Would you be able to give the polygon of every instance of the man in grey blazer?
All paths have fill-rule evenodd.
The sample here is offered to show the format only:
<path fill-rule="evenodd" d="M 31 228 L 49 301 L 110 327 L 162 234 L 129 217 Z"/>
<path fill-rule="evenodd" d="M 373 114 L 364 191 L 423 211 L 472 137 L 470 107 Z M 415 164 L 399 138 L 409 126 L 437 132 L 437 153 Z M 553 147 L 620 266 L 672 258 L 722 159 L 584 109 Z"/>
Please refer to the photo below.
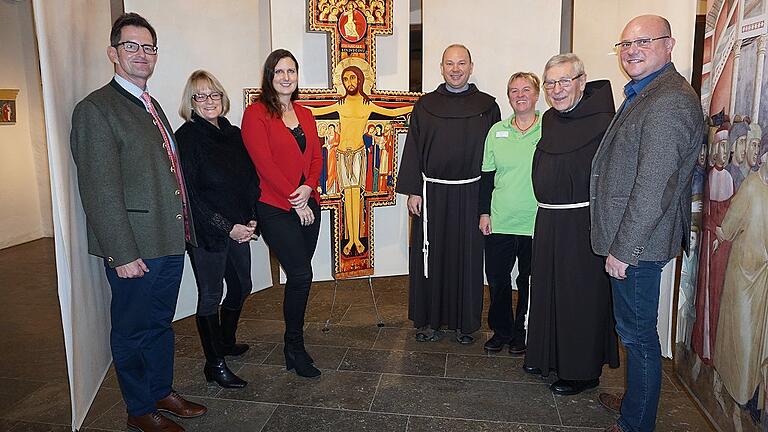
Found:
<path fill-rule="evenodd" d="M 675 43 L 668 20 L 658 16 L 645 15 L 634 18 L 626 26 L 616 47 L 624 72 L 632 79 L 624 88 L 626 99 L 611 123 L 592 162 L 591 191 L 591 239 L 594 252 L 606 257 L 605 269 L 611 279 L 617 333 L 627 350 L 627 386 L 623 397 L 601 393 L 600 402 L 621 414 L 616 423 L 605 431 L 642 432 L 654 430 L 661 383 L 661 352 L 656 325 L 662 267 L 687 246 L 691 217 L 691 177 L 705 130 L 704 118 L 698 96 L 671 63 L 671 54 Z"/>
<path fill-rule="evenodd" d="M 174 336 L 171 323 L 175 310 L 184 263 L 185 242 L 195 243 L 194 233 L 171 127 L 159 104 L 148 95 L 146 84 L 153 72 L 157 59 L 156 32 L 144 18 L 134 13 L 120 15 L 113 25 L 107 54 L 116 69 L 112 82 L 90 94 L 74 108 L 70 141 L 73 157 L 77 166 L 78 184 L 87 223 L 89 253 L 102 258 L 111 290 L 111 348 L 116 373 L 128 414 L 127 425 L 131 430 L 177 432 L 185 429 L 157 411 L 164 411 L 179 417 L 195 417 L 206 413 L 206 407 L 185 400 L 172 389 L 173 374 Z"/>

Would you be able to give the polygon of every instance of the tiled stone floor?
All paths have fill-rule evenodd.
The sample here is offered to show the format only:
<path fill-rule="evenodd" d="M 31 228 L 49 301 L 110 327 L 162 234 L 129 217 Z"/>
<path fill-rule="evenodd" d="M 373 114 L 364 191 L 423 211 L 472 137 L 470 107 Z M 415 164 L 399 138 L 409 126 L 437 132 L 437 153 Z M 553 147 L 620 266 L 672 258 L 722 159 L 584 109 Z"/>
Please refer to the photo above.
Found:
<path fill-rule="evenodd" d="M 177 335 L 175 388 L 183 394 L 210 407 L 209 413 L 201 418 L 178 421 L 190 431 L 362 431 L 575 432 L 598 431 L 612 423 L 614 416 L 598 406 L 596 389 L 574 397 L 553 396 L 546 386 L 555 378 L 542 379 L 522 373 L 522 356 L 484 354 L 481 345 L 489 336 L 486 328 L 476 334 L 478 340 L 472 346 L 461 346 L 448 337 L 436 343 L 417 343 L 407 315 L 407 281 L 403 276 L 373 280 L 384 327 L 378 328 L 366 281 L 341 282 L 332 315 L 333 283 L 314 284 L 307 314 L 306 338 L 309 350 L 324 373 L 319 380 L 302 379 L 284 370 L 282 354 L 281 287 L 274 287 L 252 295 L 246 303 L 239 337 L 253 346 L 243 358 L 230 361 L 231 368 L 250 383 L 244 390 L 225 390 L 206 384 L 202 375 L 202 354 L 193 321 L 189 318 L 175 323 Z M 69 431 L 70 409 L 51 240 L 45 239 L 0 251 L 0 323 L 5 342 L 0 359 L 0 431 Z M 709 425 L 675 380 L 670 361 L 665 361 L 663 390 L 657 431 L 712 431 Z M 124 406 L 111 371 L 101 388 L 84 424 L 85 431 L 125 431 Z M 605 369 L 600 388 L 620 392 L 624 384 L 623 369 Z M 328 316 L 333 318 L 328 333 L 322 330 Z"/>

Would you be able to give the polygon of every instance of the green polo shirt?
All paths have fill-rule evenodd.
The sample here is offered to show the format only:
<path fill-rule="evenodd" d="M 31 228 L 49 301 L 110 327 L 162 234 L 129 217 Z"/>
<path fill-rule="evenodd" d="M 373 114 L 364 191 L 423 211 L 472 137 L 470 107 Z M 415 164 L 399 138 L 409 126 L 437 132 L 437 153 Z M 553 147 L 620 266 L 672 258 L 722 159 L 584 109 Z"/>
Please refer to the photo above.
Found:
<path fill-rule="evenodd" d="M 536 146 L 541 136 L 541 117 L 537 111 L 537 119 L 533 126 L 523 134 L 513 126 L 514 116 L 496 123 L 489 131 L 485 143 L 482 171 L 496 171 L 491 201 L 491 225 L 493 233 L 533 236 L 537 205 L 532 184 L 532 163 Z"/>

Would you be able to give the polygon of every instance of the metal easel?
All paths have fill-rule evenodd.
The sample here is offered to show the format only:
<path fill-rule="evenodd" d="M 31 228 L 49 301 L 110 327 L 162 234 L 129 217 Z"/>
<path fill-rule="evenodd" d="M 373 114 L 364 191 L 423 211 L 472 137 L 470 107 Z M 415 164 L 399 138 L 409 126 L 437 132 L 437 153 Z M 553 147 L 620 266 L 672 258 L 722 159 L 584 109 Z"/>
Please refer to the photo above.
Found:
<path fill-rule="evenodd" d="M 328 318 L 326 321 L 322 330 L 323 333 L 326 333 L 330 331 L 330 326 L 333 313 L 335 307 L 337 291 L 339 283 L 338 279 L 334 278 L 334 285 L 332 299 L 332 303 Z M 375 294 L 372 284 L 372 277 L 368 275 L 367 279 L 370 292 L 373 303 L 374 309 L 376 316 L 377 322 L 376 326 L 380 328 L 385 326 L 379 312 Z"/>

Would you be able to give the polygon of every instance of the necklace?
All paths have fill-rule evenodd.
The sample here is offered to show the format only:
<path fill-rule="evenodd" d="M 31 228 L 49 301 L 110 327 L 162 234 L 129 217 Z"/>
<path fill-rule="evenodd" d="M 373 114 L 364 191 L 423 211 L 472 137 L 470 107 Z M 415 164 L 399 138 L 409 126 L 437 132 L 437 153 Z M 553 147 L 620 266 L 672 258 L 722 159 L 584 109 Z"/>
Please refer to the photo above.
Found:
<path fill-rule="evenodd" d="M 517 117 L 514 118 L 514 123 L 518 130 L 522 133 L 524 133 L 528 131 L 536 122 L 536 120 L 537 116 L 535 115 L 533 120 L 529 126 L 525 128 L 523 128 L 519 125 L 517 121 Z"/>

